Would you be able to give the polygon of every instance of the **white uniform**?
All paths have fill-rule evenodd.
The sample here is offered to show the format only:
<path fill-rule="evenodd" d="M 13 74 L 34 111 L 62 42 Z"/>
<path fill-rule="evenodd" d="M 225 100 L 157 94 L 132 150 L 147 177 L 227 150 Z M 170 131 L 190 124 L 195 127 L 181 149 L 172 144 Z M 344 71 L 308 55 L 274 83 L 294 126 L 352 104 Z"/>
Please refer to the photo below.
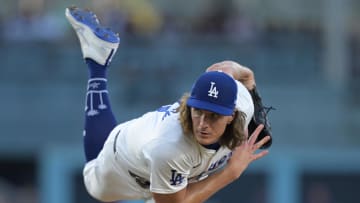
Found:
<path fill-rule="evenodd" d="M 179 103 L 175 103 L 161 108 L 156 111 L 147 113 L 140 117 L 121 124 L 114 128 L 104 145 L 104 147 L 97 158 L 91 161 L 86 164 L 83 172 L 85 185 L 89 193 L 94 197 L 103 201 L 111 201 L 127 199 L 149 199 L 152 197 L 151 193 L 174 193 L 186 187 L 189 183 L 198 181 L 204 178 L 223 167 L 231 155 L 231 150 L 225 147 L 216 150 L 208 149 L 200 145 L 189 136 L 184 135 L 179 122 L 179 115 L 175 110 L 179 107 Z M 236 108 L 246 114 L 246 127 L 249 123 L 254 111 L 253 103 L 250 95 L 246 89 L 241 83 L 237 82 L 238 90 Z"/>

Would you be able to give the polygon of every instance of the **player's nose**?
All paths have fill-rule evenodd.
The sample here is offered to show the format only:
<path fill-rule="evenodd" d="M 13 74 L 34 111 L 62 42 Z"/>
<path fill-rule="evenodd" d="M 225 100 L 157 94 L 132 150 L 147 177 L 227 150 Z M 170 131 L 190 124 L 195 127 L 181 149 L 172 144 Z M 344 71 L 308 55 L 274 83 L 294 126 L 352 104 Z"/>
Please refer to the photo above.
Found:
<path fill-rule="evenodd" d="M 208 127 L 208 120 L 205 114 L 202 114 L 199 119 L 199 126 L 200 128 L 204 128 Z"/>

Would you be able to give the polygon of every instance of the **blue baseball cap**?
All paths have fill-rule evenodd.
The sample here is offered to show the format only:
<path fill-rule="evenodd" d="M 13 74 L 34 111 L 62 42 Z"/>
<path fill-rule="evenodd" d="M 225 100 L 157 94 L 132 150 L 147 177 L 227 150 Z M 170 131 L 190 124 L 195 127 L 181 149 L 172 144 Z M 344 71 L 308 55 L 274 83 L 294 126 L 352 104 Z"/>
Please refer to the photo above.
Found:
<path fill-rule="evenodd" d="M 237 95 L 237 85 L 234 79 L 226 73 L 218 71 L 211 71 L 204 73 L 197 79 L 193 85 L 189 99 L 187 101 L 188 106 L 213 112 L 223 115 L 231 115 L 234 111 Z"/>

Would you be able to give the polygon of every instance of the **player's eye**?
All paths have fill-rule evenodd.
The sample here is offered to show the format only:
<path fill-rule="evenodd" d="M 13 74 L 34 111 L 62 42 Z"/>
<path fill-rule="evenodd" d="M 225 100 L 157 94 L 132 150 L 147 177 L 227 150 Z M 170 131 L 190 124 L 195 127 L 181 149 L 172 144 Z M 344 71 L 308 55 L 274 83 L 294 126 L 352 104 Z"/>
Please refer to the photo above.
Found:
<path fill-rule="evenodd" d="M 220 115 L 216 113 L 211 113 L 209 116 L 209 118 L 213 121 L 214 121 L 220 118 Z"/>
<path fill-rule="evenodd" d="M 208 112 L 201 109 L 196 108 L 192 108 L 191 110 L 192 116 L 198 118 L 204 116 L 204 120 L 205 119 L 211 122 L 216 122 L 221 116 L 222 115 L 212 112 Z"/>
<path fill-rule="evenodd" d="M 195 117 L 199 117 L 203 114 L 202 111 L 202 110 L 196 108 L 192 108 L 192 115 Z"/>
<path fill-rule="evenodd" d="M 213 122 L 217 121 L 221 116 L 220 114 L 215 113 L 211 113 L 207 115 L 208 119 Z"/>

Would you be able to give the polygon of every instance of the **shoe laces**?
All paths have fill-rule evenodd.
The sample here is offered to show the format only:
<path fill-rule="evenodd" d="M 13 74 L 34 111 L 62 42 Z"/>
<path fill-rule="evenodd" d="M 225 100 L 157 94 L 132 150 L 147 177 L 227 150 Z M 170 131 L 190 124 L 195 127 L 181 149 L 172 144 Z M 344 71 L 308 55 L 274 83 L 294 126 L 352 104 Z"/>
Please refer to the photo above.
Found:
<path fill-rule="evenodd" d="M 261 106 L 258 112 L 259 114 L 255 118 L 259 123 L 263 123 L 268 130 L 270 130 L 270 125 L 268 117 L 269 112 L 272 110 L 276 110 L 275 108 L 271 106 L 269 107 Z"/>
<path fill-rule="evenodd" d="M 260 111 L 264 111 L 265 115 L 266 115 L 266 117 L 271 110 L 275 110 L 277 109 L 272 106 L 267 107 L 263 106 L 264 107 L 261 107 Z"/>

